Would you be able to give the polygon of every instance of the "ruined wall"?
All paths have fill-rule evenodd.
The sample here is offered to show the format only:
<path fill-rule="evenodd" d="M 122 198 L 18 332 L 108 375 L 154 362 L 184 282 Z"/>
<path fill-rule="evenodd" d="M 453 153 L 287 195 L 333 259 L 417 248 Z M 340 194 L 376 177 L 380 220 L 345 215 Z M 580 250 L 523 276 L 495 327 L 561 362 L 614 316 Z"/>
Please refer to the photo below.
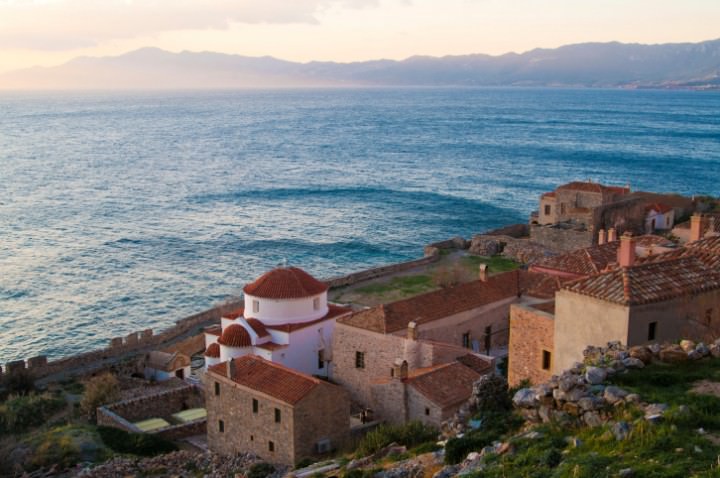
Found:
<path fill-rule="evenodd" d="M 403 272 L 414 268 L 431 264 L 439 260 L 439 251 L 436 250 L 435 252 L 422 258 L 405 262 L 383 266 L 325 280 L 323 281 L 332 289 L 352 285 L 361 282 L 381 277 L 400 272 Z"/>
<path fill-rule="evenodd" d="M 203 407 L 204 403 L 203 393 L 199 388 L 190 385 L 176 388 L 146 396 L 123 401 L 107 405 L 98 409 L 98 423 L 113 426 L 114 418 L 105 412 L 110 412 L 121 417 L 129 422 L 136 422 L 150 418 L 164 418 L 183 410 L 192 408 Z"/>
<path fill-rule="evenodd" d="M 550 369 L 546 370 L 542 369 L 543 349 L 554 355 L 554 319 L 552 315 L 524 305 L 516 304 L 510 308 L 510 335 L 508 373 L 508 381 L 511 386 L 515 386 L 523 380 L 528 379 L 534 384 L 545 382 L 552 376 L 552 355 Z"/>
<path fill-rule="evenodd" d="M 551 250 L 558 252 L 564 252 L 592 246 L 596 242 L 595 234 L 592 230 L 571 228 L 531 225 L 530 228 L 530 237 L 531 241 L 539 244 Z"/>

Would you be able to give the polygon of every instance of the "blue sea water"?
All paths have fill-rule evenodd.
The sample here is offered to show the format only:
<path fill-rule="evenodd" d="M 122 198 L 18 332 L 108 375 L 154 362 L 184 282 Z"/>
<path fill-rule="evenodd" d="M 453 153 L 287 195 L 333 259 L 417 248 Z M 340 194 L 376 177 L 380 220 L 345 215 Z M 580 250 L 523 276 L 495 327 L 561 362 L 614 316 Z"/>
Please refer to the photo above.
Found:
<path fill-rule="evenodd" d="M 285 259 L 323 278 L 377 265 L 419 257 L 424 244 L 457 235 L 465 236 L 509 223 L 525 221 L 539 194 L 562 182 L 585 178 L 647 190 L 720 195 L 720 94 L 701 92 L 527 89 L 338 89 L 219 92 L 135 93 L 3 93 L 0 97 L 0 362 L 43 353 L 55 358 L 104 345 L 109 338 L 149 327 L 161 329 L 181 318 L 239 293 L 243 284 Z"/>

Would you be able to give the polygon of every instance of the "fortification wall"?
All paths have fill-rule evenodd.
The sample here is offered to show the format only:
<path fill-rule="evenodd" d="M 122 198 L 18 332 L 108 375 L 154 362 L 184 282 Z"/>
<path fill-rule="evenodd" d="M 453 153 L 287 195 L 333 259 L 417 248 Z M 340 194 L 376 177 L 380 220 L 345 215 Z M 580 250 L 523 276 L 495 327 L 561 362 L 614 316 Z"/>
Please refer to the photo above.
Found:
<path fill-rule="evenodd" d="M 157 334 L 151 329 L 130 333 L 123 337 L 117 337 L 110 339 L 108 347 L 67 357 L 49 362 L 47 357 L 42 355 L 24 360 L 18 360 L 6 363 L 4 368 L 0 366 L 0 378 L 4 372 L 10 374 L 28 371 L 37 379 L 61 372 L 80 368 L 85 369 L 102 368 L 107 360 L 143 351 L 148 348 L 161 348 L 169 342 L 197 328 L 199 333 L 202 325 L 215 320 L 219 320 L 222 315 L 237 309 L 243 305 L 243 301 L 233 301 L 176 321 L 175 325 Z"/>
<path fill-rule="evenodd" d="M 530 230 L 530 237 L 531 241 L 558 252 L 564 252 L 592 246 L 595 242 L 595 235 L 593 231 L 589 229 L 583 230 L 568 228 L 552 227 L 537 225 L 531 225 Z"/>
<path fill-rule="evenodd" d="M 378 267 L 330 279 L 323 281 L 332 289 L 352 285 L 356 283 L 389 275 L 394 273 L 403 272 L 414 268 L 431 264 L 439 260 L 439 251 L 436 250 L 435 252 L 422 258 L 405 262 Z"/>

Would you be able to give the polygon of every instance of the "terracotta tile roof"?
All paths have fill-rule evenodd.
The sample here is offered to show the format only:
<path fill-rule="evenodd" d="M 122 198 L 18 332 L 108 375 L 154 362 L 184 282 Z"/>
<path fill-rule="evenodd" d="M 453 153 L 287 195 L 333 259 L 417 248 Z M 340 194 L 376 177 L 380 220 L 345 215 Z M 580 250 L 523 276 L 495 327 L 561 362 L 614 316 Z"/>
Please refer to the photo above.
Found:
<path fill-rule="evenodd" d="M 286 268 L 277 268 L 265 273 L 252 283 L 246 285 L 243 290 L 246 294 L 257 297 L 275 299 L 291 299 L 309 297 L 319 294 L 328 290 L 328 286 L 301 269 L 296 267 L 290 267 Z"/>
<path fill-rule="evenodd" d="M 223 314 L 223 318 L 234 320 L 244 315 L 244 308 L 239 308 L 229 313 Z"/>
<path fill-rule="evenodd" d="M 485 374 L 492 371 L 492 363 L 483 359 L 476 355 L 471 353 L 467 353 L 467 354 L 457 357 L 456 361 L 471 369 L 477 373 L 481 375 Z"/>
<path fill-rule="evenodd" d="M 673 210 L 673 208 L 672 207 L 665 204 L 659 203 L 651 203 L 653 204 L 648 204 L 644 209 L 648 212 L 653 210 L 659 213 L 664 214 Z"/>
<path fill-rule="evenodd" d="M 322 382 L 318 379 L 264 359 L 255 355 L 246 355 L 234 360 L 234 374 L 231 378 L 234 382 L 245 387 L 265 394 L 292 405 L 299 402 Z M 227 376 L 227 361 L 208 368 L 208 371 L 223 376 Z"/>
<path fill-rule="evenodd" d="M 472 369 L 459 362 L 452 363 L 426 369 L 417 369 L 406 379 L 406 383 L 439 407 L 444 408 L 463 403 L 468 400 L 472 393 L 473 383 L 479 379 L 481 375 Z"/>
<path fill-rule="evenodd" d="M 642 258 L 638 258 L 637 263 L 640 264 L 651 262 L 662 262 L 687 257 L 694 257 L 698 259 L 708 267 L 720 270 L 720 236 L 709 236 L 700 240 L 688 244 L 684 247 L 665 253 Z"/>
<path fill-rule="evenodd" d="M 328 304 L 328 313 L 324 316 L 318 319 L 306 322 L 298 323 L 276 324 L 266 324 L 265 327 L 272 330 L 277 330 L 288 333 L 334 318 L 350 313 L 352 309 L 331 304 Z"/>
<path fill-rule="evenodd" d="M 171 353 L 159 351 L 150 351 L 145 358 L 145 366 L 154 369 L 170 372 L 182 367 L 189 366 L 190 364 L 190 359 L 187 355 L 176 352 L 175 353 Z"/>
<path fill-rule="evenodd" d="M 626 268 L 617 268 L 608 272 L 570 282 L 563 289 L 580 294 L 623 305 L 637 305 L 658 302 L 720 288 L 720 271 L 710 268 L 695 256 L 689 256 L 666 260 L 651 260 Z"/>
<path fill-rule="evenodd" d="M 206 328 L 204 331 L 205 333 L 217 336 L 221 336 L 222 332 L 222 327 L 218 325 L 219 326 L 214 326 Z"/>
<path fill-rule="evenodd" d="M 252 345 L 251 337 L 247 330 L 242 326 L 238 324 L 232 324 L 225 329 L 218 340 L 219 344 L 232 347 L 247 347 Z"/>
<path fill-rule="evenodd" d="M 617 252 L 620 245 L 620 240 L 572 251 L 545 259 L 531 266 L 531 271 L 555 273 L 571 278 L 578 278 L 603 272 L 611 264 L 617 262 Z M 660 236 L 652 235 L 643 235 L 636 238 L 636 246 L 646 248 L 668 244 L 670 241 Z"/>
<path fill-rule="evenodd" d="M 544 278 L 527 291 L 526 295 L 537 298 L 544 299 L 551 299 L 555 297 L 555 293 L 562 287 L 563 282 L 569 281 L 570 279 L 564 279 L 552 274 L 542 274 Z"/>
<path fill-rule="evenodd" d="M 271 351 L 277 350 L 279 349 L 288 347 L 288 345 L 284 344 L 279 344 L 271 342 L 266 342 L 268 343 L 260 344 L 256 345 L 257 348 L 259 348 Z"/>
<path fill-rule="evenodd" d="M 264 324 L 260 320 L 253 318 L 247 319 L 248 324 L 259 337 L 266 337 L 270 335 L 267 331 Z"/>
<path fill-rule="evenodd" d="M 211 343 L 207 348 L 204 354 L 207 357 L 219 358 L 220 356 L 220 348 L 218 344 L 216 343 Z"/>
<path fill-rule="evenodd" d="M 339 319 L 338 322 L 352 326 L 382 333 L 392 333 L 406 328 L 411 321 L 421 324 L 431 322 L 449 316 L 480 307 L 502 300 L 517 296 L 536 275 L 518 270 L 492 276 L 485 282 L 478 280 L 462 284 L 449 288 L 430 292 L 402 300 L 376 306 Z"/>

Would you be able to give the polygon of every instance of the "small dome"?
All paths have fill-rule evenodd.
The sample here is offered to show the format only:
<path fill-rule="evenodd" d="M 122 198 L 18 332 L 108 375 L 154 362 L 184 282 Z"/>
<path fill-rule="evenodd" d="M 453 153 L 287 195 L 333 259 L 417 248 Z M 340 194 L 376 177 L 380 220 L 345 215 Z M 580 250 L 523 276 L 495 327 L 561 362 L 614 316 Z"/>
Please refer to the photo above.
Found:
<path fill-rule="evenodd" d="M 220 348 L 218 344 L 216 343 L 212 343 L 212 344 L 208 346 L 204 354 L 206 357 L 219 358 L 220 356 Z"/>
<path fill-rule="evenodd" d="M 223 332 L 221 336 L 218 340 L 219 344 L 232 347 L 244 347 L 251 346 L 252 344 L 250 335 L 246 329 L 240 325 L 234 324 L 227 327 Z"/>
<path fill-rule="evenodd" d="M 243 290 L 248 295 L 261 298 L 276 299 L 292 299 L 309 297 L 317 295 L 328 290 L 328 286 L 324 283 L 316 279 L 301 269 L 294 267 L 276 268 L 264 274 L 253 282 L 245 286 Z"/>
<path fill-rule="evenodd" d="M 247 320 L 248 324 L 255 332 L 260 338 L 268 336 L 269 334 L 266 329 L 264 324 L 260 320 L 253 318 Z"/>

